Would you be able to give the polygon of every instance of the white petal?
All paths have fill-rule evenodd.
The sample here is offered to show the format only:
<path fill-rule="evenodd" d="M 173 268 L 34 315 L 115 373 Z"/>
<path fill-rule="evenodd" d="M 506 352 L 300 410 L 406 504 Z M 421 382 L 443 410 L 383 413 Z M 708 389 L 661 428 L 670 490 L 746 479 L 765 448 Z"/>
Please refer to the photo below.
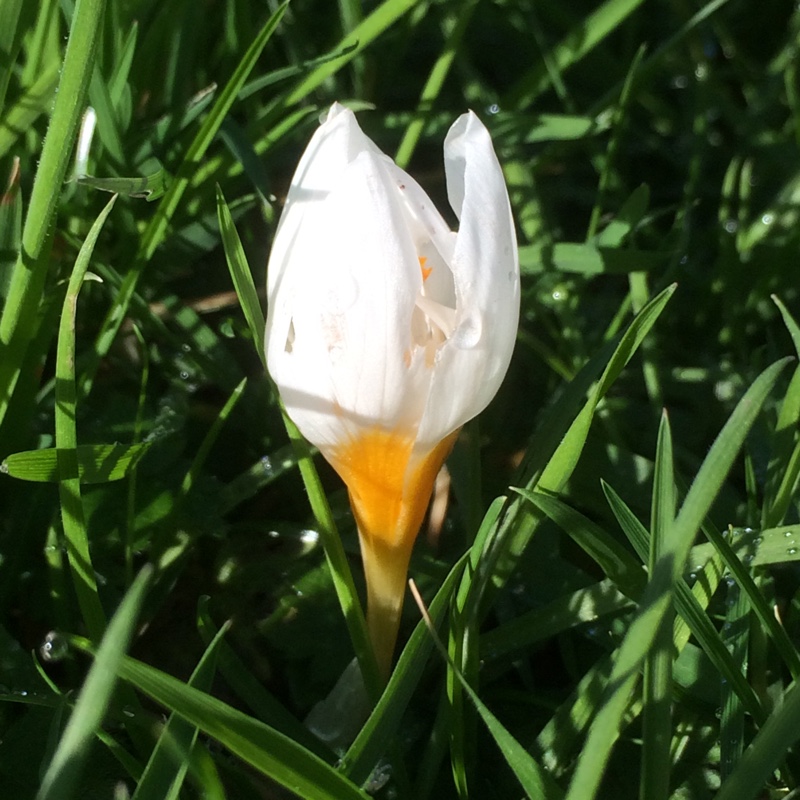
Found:
<path fill-rule="evenodd" d="M 473 113 L 469 112 L 458 119 L 451 128 L 445 141 L 445 165 L 449 199 L 460 222 L 451 264 L 455 282 L 456 304 L 456 330 L 438 353 L 430 394 L 418 437 L 421 443 L 436 441 L 477 415 L 493 398 L 506 372 L 512 354 L 518 324 L 520 297 L 518 255 L 513 220 L 504 178 L 487 130 Z"/>
<path fill-rule="evenodd" d="M 282 286 L 273 299 L 275 325 L 268 337 L 269 369 L 278 384 L 290 415 L 309 440 L 321 447 L 340 443 L 344 429 L 352 432 L 355 426 L 416 427 L 425 401 L 430 374 L 410 353 L 411 318 L 422 282 L 417 253 L 406 223 L 404 206 L 386 166 L 387 159 L 370 148 L 362 151 L 341 173 L 315 211 L 313 228 L 305 223 L 293 240 L 290 256 L 291 264 Z M 294 336 L 289 353 L 278 335 L 277 320 L 286 328 L 290 316 Z"/>

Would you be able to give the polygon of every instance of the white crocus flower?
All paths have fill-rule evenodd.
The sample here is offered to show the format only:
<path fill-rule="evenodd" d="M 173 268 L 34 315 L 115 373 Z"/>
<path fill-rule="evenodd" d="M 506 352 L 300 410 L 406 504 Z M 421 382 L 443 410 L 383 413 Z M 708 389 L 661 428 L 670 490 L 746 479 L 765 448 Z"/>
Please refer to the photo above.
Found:
<path fill-rule="evenodd" d="M 287 411 L 305 437 L 316 445 L 346 483 L 359 531 L 368 587 L 368 623 L 381 670 L 388 676 L 398 626 L 411 550 L 429 501 L 436 476 L 461 426 L 482 411 L 494 396 L 506 372 L 516 337 L 520 299 L 518 258 L 514 227 L 505 182 L 487 130 L 471 111 L 458 118 L 445 138 L 444 151 L 448 198 L 460 226 L 453 233 L 425 192 L 362 132 L 352 112 L 335 103 L 308 146 L 294 175 L 268 264 L 267 366 L 279 389 Z"/>

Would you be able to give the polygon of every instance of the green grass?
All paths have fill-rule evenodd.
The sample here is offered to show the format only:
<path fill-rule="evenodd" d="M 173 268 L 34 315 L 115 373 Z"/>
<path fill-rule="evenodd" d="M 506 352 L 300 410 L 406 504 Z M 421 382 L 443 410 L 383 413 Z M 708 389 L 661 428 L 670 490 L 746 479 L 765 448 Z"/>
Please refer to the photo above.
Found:
<path fill-rule="evenodd" d="M 517 0 L 227 3 L 13 0 L 0 5 L 0 761 L 0 797 L 255 800 L 265 797 L 426 799 L 505 798 L 678 800 L 784 798 L 797 792 L 800 653 L 800 367 L 798 257 L 800 250 L 800 12 L 789 3 Z M 266 260 L 293 169 L 320 116 L 334 100 L 354 107 L 366 132 L 445 206 L 441 140 L 455 116 L 472 107 L 489 127 L 508 182 L 518 232 L 524 296 L 513 364 L 499 394 L 480 419 L 466 426 L 449 460 L 449 502 L 439 538 L 422 531 L 410 569 L 436 635 L 408 596 L 394 674 L 381 691 L 363 620 L 364 584 L 355 529 L 342 483 L 285 418 L 262 362 Z M 302 723 L 344 674 L 342 707 L 314 712 L 332 738 L 321 738 Z M 87 104 L 98 116 L 87 159 L 75 175 L 76 144 Z M 355 658 L 366 676 L 366 689 L 346 677 Z"/>

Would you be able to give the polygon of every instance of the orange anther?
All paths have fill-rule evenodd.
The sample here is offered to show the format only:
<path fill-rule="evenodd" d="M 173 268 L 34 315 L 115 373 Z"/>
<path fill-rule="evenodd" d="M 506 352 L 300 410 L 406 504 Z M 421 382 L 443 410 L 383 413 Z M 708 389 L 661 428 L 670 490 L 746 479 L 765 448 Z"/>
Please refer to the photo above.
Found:
<path fill-rule="evenodd" d="M 419 261 L 423 279 L 424 282 L 429 277 L 432 272 L 432 267 L 426 267 L 425 264 L 428 258 L 420 255 Z"/>

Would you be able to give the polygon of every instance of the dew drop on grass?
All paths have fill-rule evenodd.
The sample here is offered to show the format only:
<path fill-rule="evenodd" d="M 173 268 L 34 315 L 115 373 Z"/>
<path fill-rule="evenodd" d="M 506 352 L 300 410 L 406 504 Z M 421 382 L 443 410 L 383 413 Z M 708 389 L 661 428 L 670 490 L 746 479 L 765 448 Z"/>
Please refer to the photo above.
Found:
<path fill-rule="evenodd" d="M 791 555 L 795 555 L 798 551 L 796 547 L 790 547 L 787 551 L 788 554 Z"/>
<path fill-rule="evenodd" d="M 56 662 L 62 660 L 66 655 L 68 651 L 68 645 L 66 640 L 62 635 L 55 631 L 49 631 L 46 635 L 39 651 L 42 659 L 46 662 Z"/>

